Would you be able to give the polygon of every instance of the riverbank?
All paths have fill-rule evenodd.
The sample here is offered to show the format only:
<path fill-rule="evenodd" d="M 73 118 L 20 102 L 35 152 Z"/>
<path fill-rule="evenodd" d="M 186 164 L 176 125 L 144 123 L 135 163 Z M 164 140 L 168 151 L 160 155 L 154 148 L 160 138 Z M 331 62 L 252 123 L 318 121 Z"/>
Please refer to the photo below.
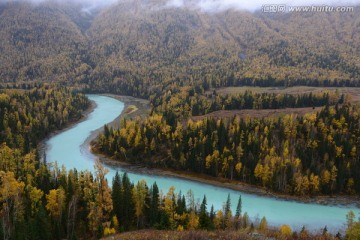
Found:
<path fill-rule="evenodd" d="M 229 179 L 217 178 L 211 177 L 207 175 L 180 171 L 176 171 L 169 169 L 152 169 L 137 165 L 132 165 L 128 163 L 118 161 L 100 154 L 94 152 L 105 165 L 121 167 L 129 172 L 140 173 L 151 175 L 157 175 L 167 177 L 173 177 L 181 179 L 189 180 L 225 188 L 257 195 L 267 197 L 285 200 L 301 202 L 322 204 L 323 205 L 355 205 L 360 207 L 360 198 L 351 196 L 335 196 L 331 197 L 327 196 L 305 197 L 300 197 L 275 193 L 259 187 L 243 183 L 239 181 L 230 181 Z M 124 103 L 124 108 L 120 115 L 112 121 L 109 125 L 115 127 L 119 125 L 121 118 L 133 118 L 147 116 L 150 110 L 149 101 L 126 96 L 119 96 L 111 94 L 104 94 L 104 96 L 108 96 L 119 100 Z M 96 107 L 95 102 L 91 101 L 91 104 L 88 109 L 83 112 L 82 116 L 78 121 L 69 123 L 68 126 L 61 130 L 51 133 L 41 144 L 42 152 L 44 152 L 46 145 L 46 141 L 51 137 L 62 132 L 87 119 L 90 113 L 93 112 Z M 99 133 L 103 131 L 103 128 L 99 128 L 91 133 L 81 147 L 87 148 L 91 150 L 91 142 L 97 137 Z"/>
<path fill-rule="evenodd" d="M 88 117 L 94 110 L 97 106 L 97 105 L 94 101 L 90 101 L 90 104 L 88 108 L 82 112 L 81 116 L 79 119 L 68 122 L 64 128 L 57 130 L 54 131 L 48 134 L 44 139 L 39 142 L 37 148 L 40 153 L 40 156 L 44 156 L 47 146 L 46 147 L 46 142 L 52 137 L 56 135 L 66 131 L 78 124 L 86 120 Z"/>
<path fill-rule="evenodd" d="M 149 101 L 145 99 L 142 99 L 129 96 L 124 96 L 112 94 L 103 94 L 101 95 L 113 98 L 114 98 L 124 103 L 124 109 L 116 119 L 110 123 L 108 124 L 111 126 L 116 127 L 119 125 L 120 121 L 121 118 L 134 119 L 140 117 L 140 118 L 145 117 L 149 114 L 151 109 Z"/>
<path fill-rule="evenodd" d="M 129 96 L 122 96 L 111 94 L 102 94 L 100 95 L 111 97 L 119 100 L 124 103 L 124 108 L 120 115 L 109 124 L 110 126 L 115 127 L 119 127 L 120 119 L 124 117 L 127 118 L 133 118 L 145 116 L 147 115 L 150 108 L 149 101 L 144 99 L 140 99 Z M 94 101 L 90 101 L 90 104 L 88 108 L 82 112 L 82 116 L 78 119 L 70 122 L 63 128 L 52 132 L 44 139 L 38 144 L 38 149 L 43 157 L 47 147 L 46 142 L 52 137 L 56 135 L 66 131 L 78 124 L 86 120 L 87 120 L 88 116 L 93 112 L 97 105 Z M 91 141 L 95 139 L 103 130 L 103 128 L 100 128 L 90 133 L 90 135 L 82 145 L 81 147 L 86 147 L 90 148 Z"/>
<path fill-rule="evenodd" d="M 172 177 L 181 179 L 194 181 L 220 187 L 257 195 L 267 197 L 284 200 L 301 202 L 306 203 L 313 203 L 325 205 L 352 205 L 360 207 L 360 197 L 358 196 L 339 195 L 333 196 L 296 196 L 283 194 L 272 192 L 266 189 L 248 184 L 239 181 L 222 178 L 217 178 L 202 174 L 180 171 L 169 169 L 149 168 L 139 165 L 132 165 L 128 163 L 119 161 L 93 151 L 94 154 L 106 165 L 116 167 L 120 167 L 129 172 L 138 173 L 149 175 L 157 175 L 167 177 Z M 108 125 L 118 127 L 119 121 L 122 117 L 128 117 L 133 118 L 137 116 L 146 116 L 150 108 L 145 105 L 149 103 L 146 100 L 133 98 L 134 97 L 119 96 L 111 94 L 106 94 L 106 96 L 112 97 L 124 102 L 124 109 L 120 115 L 111 123 Z M 85 144 L 91 148 L 91 143 L 103 129 L 98 129 L 91 134 L 84 144 Z"/>
<path fill-rule="evenodd" d="M 282 200 L 302 202 L 303 203 L 314 203 L 324 205 L 332 205 L 336 206 L 343 205 L 343 206 L 352 205 L 356 206 L 360 208 L 360 197 L 356 196 L 341 195 L 327 196 L 297 196 L 275 193 L 263 188 L 244 183 L 239 181 L 213 177 L 203 174 L 180 171 L 169 169 L 149 168 L 139 165 L 134 165 L 116 160 L 99 153 L 93 152 L 93 154 L 97 155 L 103 164 L 114 167 L 120 167 L 124 170 L 129 172 L 150 175 L 156 175 L 165 177 L 169 177 L 193 181 L 219 187 L 256 195 L 266 197 Z"/>
<path fill-rule="evenodd" d="M 133 119 L 139 117 L 139 118 L 144 117 L 146 117 L 149 113 L 150 109 L 150 105 L 148 100 L 136 98 L 129 96 L 125 96 L 110 94 L 101 94 L 101 95 L 114 98 L 122 102 L 123 102 L 124 106 L 123 110 L 118 117 L 117 117 L 111 122 L 106 125 L 116 128 L 119 127 L 120 121 L 122 118 Z M 81 148 L 87 147 L 91 150 L 92 141 L 94 141 L 99 134 L 103 131 L 103 128 L 101 128 L 91 132 L 89 136 L 81 146 Z M 88 114 L 91 113 L 90 111 Z"/>

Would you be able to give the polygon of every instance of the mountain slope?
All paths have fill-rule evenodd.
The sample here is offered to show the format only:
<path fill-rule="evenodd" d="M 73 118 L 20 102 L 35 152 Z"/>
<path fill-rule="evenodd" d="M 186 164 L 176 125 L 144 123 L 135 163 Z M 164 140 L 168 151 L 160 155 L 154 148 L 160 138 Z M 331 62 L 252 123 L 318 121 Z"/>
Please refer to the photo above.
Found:
<path fill-rule="evenodd" d="M 0 18 L 0 38 L 4 44 L 0 48 L 1 55 L 0 56 L 0 78 L 2 82 L 19 82 L 36 80 L 49 81 L 57 81 L 74 80 L 85 72 L 86 66 L 83 65 L 82 54 L 86 54 L 86 39 L 82 34 L 80 29 L 66 13 L 65 9 L 60 5 L 51 2 L 38 5 L 33 5 L 25 3 L 10 3 L 2 6 Z"/>
<path fill-rule="evenodd" d="M 356 12 L 347 14 L 333 13 L 292 14 L 266 15 L 258 12 L 253 14 L 248 12 L 232 11 L 208 13 L 188 8 L 161 8 L 158 4 L 138 1 L 134 3 L 122 3 L 105 10 L 97 16 L 89 30 L 93 60 L 97 65 L 93 75 L 95 80 L 104 79 L 109 82 L 130 81 L 135 78 L 145 82 L 145 89 L 162 86 L 180 79 L 185 79 L 184 86 L 197 81 L 214 87 L 248 83 L 271 85 L 277 82 L 282 85 L 305 84 L 319 85 L 322 81 L 329 85 L 344 81 L 355 81 L 360 77 L 359 26 L 360 17 Z M 135 80 L 129 85 L 135 85 Z"/>
<path fill-rule="evenodd" d="M 73 5 L 69 3 L 45 2 L 34 6 L 19 2 L 0 6 L 0 38 L 4 44 L 0 45 L 0 77 L 2 82 L 53 81 L 61 81 L 79 84 L 101 91 L 109 91 L 146 97 L 174 85 L 184 86 L 197 84 L 205 88 L 238 85 L 328 85 L 334 86 L 349 85 L 357 85 L 360 74 L 360 22 L 359 7 L 352 13 L 306 13 L 268 14 L 257 12 L 226 11 L 209 13 L 193 8 L 191 4 L 180 8 L 168 7 L 165 0 L 139 1 L 122 0 L 115 4 L 94 13 L 83 11 L 81 5 Z"/>

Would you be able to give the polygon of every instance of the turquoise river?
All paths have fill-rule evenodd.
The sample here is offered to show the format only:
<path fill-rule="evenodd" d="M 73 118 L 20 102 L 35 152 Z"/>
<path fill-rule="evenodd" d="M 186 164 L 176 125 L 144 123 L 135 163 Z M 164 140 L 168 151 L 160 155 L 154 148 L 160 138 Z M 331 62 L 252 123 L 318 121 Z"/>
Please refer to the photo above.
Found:
<path fill-rule="evenodd" d="M 346 215 L 348 211 L 352 210 L 356 213 L 360 212 L 358 207 L 352 206 L 335 206 L 315 204 L 311 204 L 282 200 L 255 195 L 227 189 L 206 184 L 176 178 L 153 175 L 149 175 L 129 172 L 130 179 L 134 182 L 144 179 L 150 185 L 156 182 L 161 190 L 166 193 L 171 185 L 176 188 L 176 192 L 180 191 L 184 193 L 191 189 L 195 195 L 195 199 L 200 202 L 205 194 L 208 201 L 208 210 L 213 203 L 215 209 L 221 209 L 223 204 L 230 193 L 233 211 L 234 212 L 239 195 L 241 195 L 243 204 L 242 207 L 243 212 L 247 212 L 252 219 L 260 218 L 265 215 L 270 225 L 277 226 L 285 223 L 298 230 L 303 226 L 311 230 L 318 230 L 326 226 L 331 232 L 335 232 L 344 230 L 346 221 Z M 89 115 L 85 120 L 62 132 L 50 138 L 46 143 L 46 155 L 48 163 L 57 161 L 59 166 L 64 165 L 66 169 L 89 170 L 94 170 L 93 165 L 96 158 L 89 150 L 89 145 L 84 144 L 85 140 L 90 136 L 91 132 L 104 126 L 104 124 L 111 122 L 123 111 L 124 105 L 123 103 L 113 98 L 97 95 L 89 95 L 88 97 L 96 103 L 97 107 Z M 124 169 L 107 166 L 110 170 L 107 176 L 110 183 L 116 171 L 123 173 Z"/>

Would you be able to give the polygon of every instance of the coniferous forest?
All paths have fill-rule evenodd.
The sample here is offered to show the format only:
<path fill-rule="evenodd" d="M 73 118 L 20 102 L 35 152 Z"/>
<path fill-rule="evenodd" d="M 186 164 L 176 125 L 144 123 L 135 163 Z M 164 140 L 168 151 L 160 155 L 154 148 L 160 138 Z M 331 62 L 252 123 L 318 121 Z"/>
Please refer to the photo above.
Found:
<path fill-rule="evenodd" d="M 245 119 L 235 117 L 231 119 L 211 119 L 207 118 L 194 122 L 190 120 L 185 124 L 178 121 L 170 125 L 163 116 L 154 114 L 144 121 L 128 120 L 122 120 L 120 129 L 115 129 L 105 126 L 104 133 L 99 137 L 98 146 L 100 151 L 124 161 L 155 167 L 162 167 L 207 174 L 211 176 L 240 180 L 248 183 L 260 185 L 269 189 L 280 192 L 299 195 L 309 195 L 343 193 L 354 194 L 360 191 L 360 183 L 357 177 L 360 170 L 358 144 L 360 122 L 359 115 L 359 108 L 350 104 L 344 104 L 340 106 L 326 106 L 318 113 L 312 113 L 299 117 L 289 115 L 279 118 Z"/>
<path fill-rule="evenodd" d="M 360 194 L 360 64 L 360 6 L 347 13 L 323 12 L 265 14 L 258 10 L 252 12 L 230 8 L 210 11 L 199 8 L 195 1 L 184 1 L 184 6 L 173 6 L 166 0 L 140 1 L 121 0 L 106 6 L 88 6 L 86 1 L 14 1 L 0 0 L 0 238 L 5 239 L 95 239 L 118 233 L 144 229 L 168 230 L 173 235 L 185 233 L 178 239 L 257 239 L 254 232 L 265 238 L 288 239 L 359 239 L 360 221 L 352 211 L 343 218 L 347 220 L 346 231 L 336 234 L 329 233 L 326 226 L 319 232 L 310 232 L 304 227 L 299 231 L 294 231 L 285 223 L 279 227 L 269 226 L 265 215 L 253 220 L 242 207 L 241 195 L 225 198 L 221 210 L 207 204 L 208 195 L 197 203 L 192 192 L 178 192 L 173 186 L 166 192 L 160 191 L 156 183 L 132 182 L 127 174 L 116 174 L 111 183 L 105 178 L 108 171 L 100 162 L 94 163 L 95 172 L 70 169 L 47 162 L 42 142 L 53 133 L 62 130 L 81 119 L 92 106 L 85 93 L 112 93 L 141 98 L 149 100 L 149 113 L 146 117 L 122 118 L 118 126 L 105 125 L 103 131 L 93 142 L 93 150 L 114 160 L 139 166 L 198 174 L 214 179 L 241 182 L 274 193 L 301 197 L 341 196 L 356 200 Z M 230 198 L 237 199 L 236 212 L 231 212 Z M 138 239 L 146 239 L 146 232 Z M 299 90 L 286 92 L 291 87 Z M 277 115 L 268 113 L 277 109 Z M 240 92 L 239 87 L 250 89 Z"/>

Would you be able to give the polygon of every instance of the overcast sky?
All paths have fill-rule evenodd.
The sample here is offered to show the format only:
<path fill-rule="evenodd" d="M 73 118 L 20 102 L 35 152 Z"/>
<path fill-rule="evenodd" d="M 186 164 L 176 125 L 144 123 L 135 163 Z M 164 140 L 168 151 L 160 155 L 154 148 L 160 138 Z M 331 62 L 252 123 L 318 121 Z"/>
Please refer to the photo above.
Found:
<path fill-rule="evenodd" d="M 299 6 L 322 5 L 347 6 L 353 6 L 360 5 L 360 0 L 294 0 L 231 0 L 162 0 L 166 2 L 166 7 L 174 7 L 195 6 L 205 11 L 219 11 L 231 9 L 236 9 L 253 11 L 261 8 L 265 4 L 285 4 L 288 6 Z M 109 5 L 115 2 L 122 1 L 136 1 L 134 0 L 66 0 L 88 5 L 89 6 L 98 6 Z M 21 1 L 29 1 L 39 3 L 37 2 L 48 1 L 46 0 L 0 0 L 0 2 Z M 150 1 L 148 0 L 139 0 L 142 1 Z"/>

